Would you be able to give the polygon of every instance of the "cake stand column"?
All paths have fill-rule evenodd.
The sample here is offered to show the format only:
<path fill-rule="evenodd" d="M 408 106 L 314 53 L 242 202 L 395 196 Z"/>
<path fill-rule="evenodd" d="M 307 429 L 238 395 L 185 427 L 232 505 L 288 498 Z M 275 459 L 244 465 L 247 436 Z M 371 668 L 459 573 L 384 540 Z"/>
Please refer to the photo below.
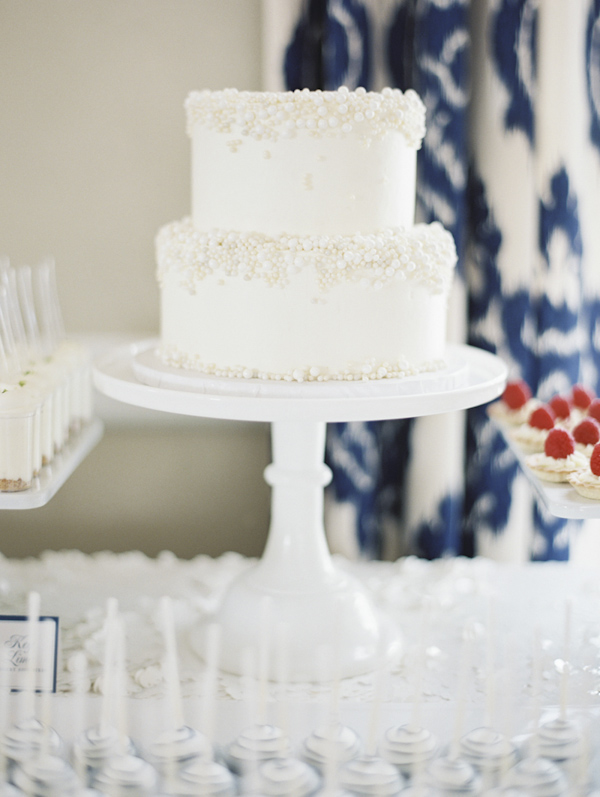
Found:
<path fill-rule="evenodd" d="M 244 649 L 255 648 L 262 635 L 260 626 L 266 615 L 271 629 L 283 624 L 287 630 L 290 677 L 292 681 L 310 681 L 319 679 L 317 650 L 323 646 L 335 646 L 342 677 L 360 674 L 374 669 L 379 655 L 393 655 L 399 648 L 399 638 L 391 623 L 378 612 L 367 593 L 357 581 L 334 564 L 328 549 L 323 521 L 323 492 L 332 475 L 324 462 L 325 423 L 318 421 L 284 421 L 272 422 L 273 463 L 265 470 L 265 478 L 272 488 L 271 521 L 265 552 L 259 563 L 236 579 L 225 596 L 217 616 L 223 630 L 222 668 L 240 674 Z"/>

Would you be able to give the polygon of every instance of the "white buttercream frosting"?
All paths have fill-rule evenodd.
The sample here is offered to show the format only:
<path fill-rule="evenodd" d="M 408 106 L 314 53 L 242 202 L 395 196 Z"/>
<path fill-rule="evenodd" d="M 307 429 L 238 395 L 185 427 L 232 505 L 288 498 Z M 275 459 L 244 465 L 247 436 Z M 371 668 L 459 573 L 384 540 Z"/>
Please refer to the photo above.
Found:
<path fill-rule="evenodd" d="M 285 92 L 255 92 L 227 89 L 220 91 L 207 90 L 191 92 L 186 99 L 187 128 L 190 135 L 195 125 L 200 124 L 222 133 L 271 141 L 292 137 L 300 130 L 307 130 L 316 136 L 344 136 L 367 122 L 368 137 L 380 137 L 390 130 L 400 130 L 414 149 L 419 148 L 425 132 L 425 107 L 415 91 L 409 90 L 404 93 L 398 89 L 386 88 L 381 92 L 367 92 L 363 87 L 350 92 L 345 86 L 335 91 L 311 91 L 307 89 Z M 230 146 L 235 147 L 242 143 L 232 138 Z"/>

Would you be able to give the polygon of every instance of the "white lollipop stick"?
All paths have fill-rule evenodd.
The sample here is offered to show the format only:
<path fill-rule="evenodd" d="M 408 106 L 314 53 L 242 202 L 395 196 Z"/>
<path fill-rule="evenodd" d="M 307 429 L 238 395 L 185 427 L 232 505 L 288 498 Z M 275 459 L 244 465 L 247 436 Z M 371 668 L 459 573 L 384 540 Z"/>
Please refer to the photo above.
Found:
<path fill-rule="evenodd" d="M 383 644 L 379 651 L 374 686 L 374 693 L 369 718 L 369 722 L 365 745 L 365 755 L 371 757 L 376 755 L 380 724 L 381 709 L 386 681 L 387 669 L 384 654 Z"/>
<path fill-rule="evenodd" d="M 467 687 L 469 680 L 469 674 L 472 656 L 472 629 L 468 623 L 463 630 L 463 636 L 458 674 L 457 687 L 457 703 L 453 735 L 449 746 L 448 759 L 453 760 L 459 758 L 460 746 L 460 739 L 464 731 L 464 720 L 466 707 L 467 693 Z"/>
<path fill-rule="evenodd" d="M 107 614 L 105 624 L 105 642 L 103 676 L 103 698 L 99 725 L 100 737 L 104 738 L 109 733 L 109 729 L 115 725 L 114 716 L 116 700 L 115 693 L 115 635 L 114 630 L 118 609 L 118 602 L 114 597 L 107 600 Z"/>
<path fill-rule="evenodd" d="M 39 657 L 39 627 L 40 605 L 40 595 L 36 592 L 30 592 L 28 598 L 28 609 L 27 632 L 29 643 L 29 652 L 25 677 L 25 688 L 23 692 L 23 704 L 24 718 L 28 719 L 35 716 L 36 673 Z"/>
<path fill-rule="evenodd" d="M 418 654 L 416 658 L 415 685 L 415 691 L 409 723 L 409 728 L 414 731 L 418 730 L 421 726 L 422 722 L 422 710 L 424 686 L 424 674 L 426 667 L 427 640 L 429 632 L 432 604 L 432 600 L 429 596 L 425 596 L 422 607 L 421 615 L 419 639 L 417 645 Z"/>
<path fill-rule="evenodd" d="M 166 596 L 161 599 L 160 608 L 161 623 L 165 648 L 164 665 L 170 728 L 175 729 L 183 726 L 183 715 L 176 640 L 171 599 Z"/>
<path fill-rule="evenodd" d="M 208 626 L 206 634 L 206 667 L 203 686 L 203 732 L 209 743 L 211 750 L 215 737 L 216 715 L 216 693 L 221 641 L 221 628 L 218 624 L 214 623 Z"/>
<path fill-rule="evenodd" d="M 270 663 L 271 631 L 272 601 L 270 597 L 266 595 L 261 602 L 260 625 L 260 637 L 258 666 L 259 688 L 258 715 L 258 724 L 264 724 L 267 722 L 267 708 L 268 686 Z"/>
<path fill-rule="evenodd" d="M 539 630 L 537 628 L 534 633 L 534 645 L 532 657 L 532 718 L 533 730 L 530 743 L 529 757 L 535 760 L 539 755 L 539 731 L 541 716 L 541 678 L 542 668 L 540 646 Z"/>
<path fill-rule="evenodd" d="M 572 600 L 568 598 L 565 604 L 564 637 L 563 669 L 561 674 L 560 689 L 560 718 L 566 721 L 568 698 L 570 667 L 571 667 L 570 656 L 572 616 Z"/>
<path fill-rule="evenodd" d="M 117 616 L 114 621 L 113 625 L 115 637 L 115 687 L 116 709 L 116 725 L 119 736 L 120 753 L 124 756 L 127 752 L 128 744 L 128 738 L 127 717 L 125 704 L 126 698 L 125 675 L 126 675 L 125 656 L 125 630 L 121 617 Z"/>
<path fill-rule="evenodd" d="M 277 693 L 277 711 L 278 715 L 277 722 L 279 726 L 283 731 L 286 736 L 289 735 L 290 727 L 289 707 L 288 694 L 289 663 L 288 626 L 284 623 L 279 623 L 276 629 L 276 643 L 275 647 L 276 667 Z"/>
<path fill-rule="evenodd" d="M 85 699 L 88 688 L 88 677 L 87 660 L 84 652 L 79 652 L 73 658 L 74 684 L 75 703 L 74 708 L 74 719 L 75 731 L 72 738 L 78 739 L 79 735 L 84 733 L 87 727 Z M 85 783 L 85 762 L 81 756 L 75 755 L 73 762 L 76 773 L 81 783 Z"/>
<path fill-rule="evenodd" d="M 495 698 L 496 694 L 495 673 L 495 635 L 496 631 L 495 622 L 495 603 L 490 595 L 488 599 L 487 614 L 486 657 L 485 696 L 485 702 L 484 725 L 491 728 L 495 723 Z"/>

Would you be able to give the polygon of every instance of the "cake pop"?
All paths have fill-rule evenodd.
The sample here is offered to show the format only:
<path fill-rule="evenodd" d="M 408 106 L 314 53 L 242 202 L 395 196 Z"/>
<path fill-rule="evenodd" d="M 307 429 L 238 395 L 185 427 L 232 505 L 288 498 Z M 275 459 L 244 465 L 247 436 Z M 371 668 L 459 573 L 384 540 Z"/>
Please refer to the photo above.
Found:
<path fill-rule="evenodd" d="M 320 784 L 321 780 L 316 770 L 305 762 L 295 758 L 289 757 L 278 759 L 272 759 L 261 763 L 258 768 L 257 775 L 257 785 L 259 793 L 273 797 L 306 797 L 316 791 Z"/>

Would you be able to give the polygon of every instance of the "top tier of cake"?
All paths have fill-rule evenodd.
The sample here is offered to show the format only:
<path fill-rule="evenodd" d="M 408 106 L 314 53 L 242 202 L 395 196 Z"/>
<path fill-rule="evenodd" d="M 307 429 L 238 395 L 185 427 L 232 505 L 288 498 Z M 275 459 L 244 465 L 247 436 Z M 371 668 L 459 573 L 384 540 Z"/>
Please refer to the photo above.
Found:
<path fill-rule="evenodd" d="M 186 100 L 187 128 L 192 140 L 192 220 L 198 230 L 220 229 L 276 235 L 284 233 L 299 235 L 347 235 L 412 226 L 414 219 L 416 155 L 425 131 L 425 108 L 415 92 L 390 89 L 377 93 L 342 88 L 331 92 L 241 92 L 234 90 L 192 92 Z"/>

